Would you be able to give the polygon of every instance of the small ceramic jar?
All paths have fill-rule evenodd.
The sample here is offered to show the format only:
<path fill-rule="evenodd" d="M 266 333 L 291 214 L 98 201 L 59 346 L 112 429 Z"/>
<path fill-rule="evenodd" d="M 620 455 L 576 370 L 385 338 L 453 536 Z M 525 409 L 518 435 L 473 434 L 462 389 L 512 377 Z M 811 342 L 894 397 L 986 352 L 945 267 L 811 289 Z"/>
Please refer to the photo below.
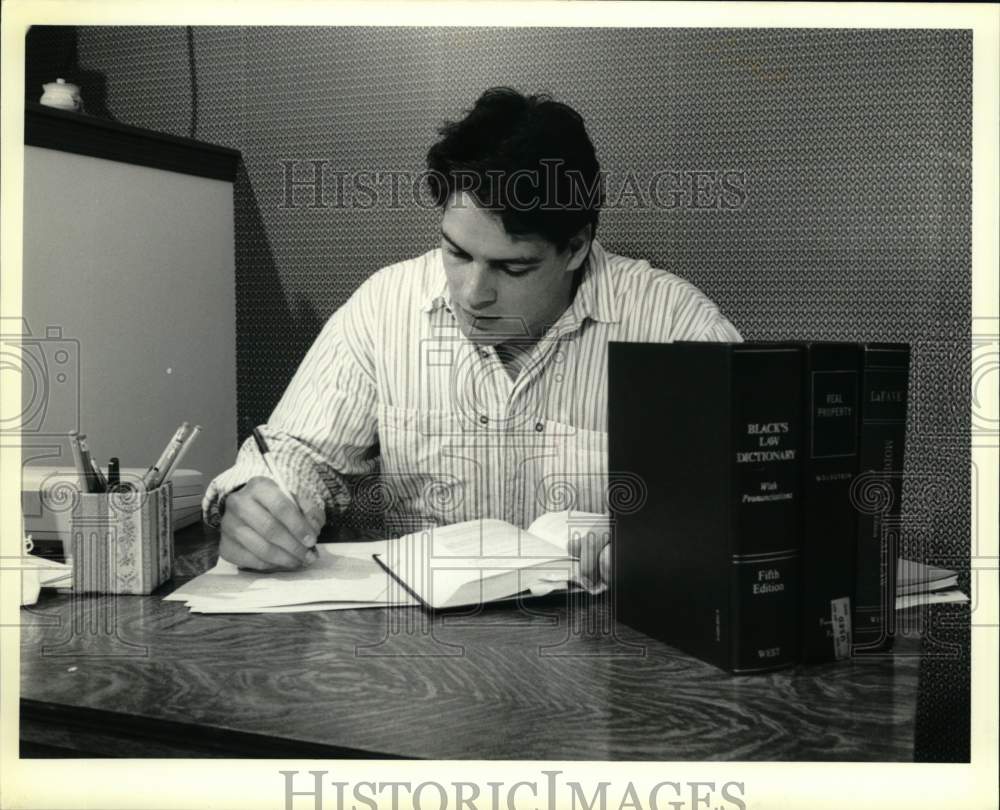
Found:
<path fill-rule="evenodd" d="M 59 77 L 56 81 L 43 84 L 44 92 L 39 102 L 43 105 L 67 110 L 82 111 L 82 100 L 78 86 L 67 82 Z"/>

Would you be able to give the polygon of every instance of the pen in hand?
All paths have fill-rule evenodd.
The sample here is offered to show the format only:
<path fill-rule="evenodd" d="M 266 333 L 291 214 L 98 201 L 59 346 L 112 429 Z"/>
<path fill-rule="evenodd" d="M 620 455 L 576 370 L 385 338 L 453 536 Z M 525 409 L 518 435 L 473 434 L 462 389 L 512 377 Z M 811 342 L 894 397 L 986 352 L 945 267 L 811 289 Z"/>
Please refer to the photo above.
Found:
<path fill-rule="evenodd" d="M 297 501 L 280 475 L 271 462 L 269 448 L 263 436 L 260 432 L 258 428 L 254 428 L 252 434 L 259 451 L 270 476 L 274 481 L 285 496 L 297 506 Z"/>
<path fill-rule="evenodd" d="M 253 437 L 269 475 L 281 492 L 300 512 L 304 514 L 297 500 L 279 472 L 272 463 L 270 451 L 266 441 L 258 428 L 253 428 L 252 433 Z M 313 538 L 311 544 L 307 543 L 310 547 L 306 558 L 308 562 L 314 562 L 317 557 L 316 549 L 310 546 L 316 542 Z"/>

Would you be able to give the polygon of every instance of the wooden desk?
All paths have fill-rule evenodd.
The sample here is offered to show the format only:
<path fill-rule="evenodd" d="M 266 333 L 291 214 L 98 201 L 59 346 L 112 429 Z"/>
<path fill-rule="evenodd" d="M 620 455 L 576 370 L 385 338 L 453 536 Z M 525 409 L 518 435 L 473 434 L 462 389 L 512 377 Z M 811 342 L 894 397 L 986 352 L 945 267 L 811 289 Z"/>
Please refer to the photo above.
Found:
<path fill-rule="evenodd" d="M 22 611 L 21 756 L 374 757 L 569 760 L 819 760 L 912 761 L 919 643 L 904 638 L 891 658 L 843 662 L 758 676 L 733 677 L 611 620 L 605 599 L 570 603 L 565 595 L 519 606 L 493 607 L 473 615 L 444 614 L 432 617 L 417 608 L 255 615 L 198 615 L 160 597 L 215 563 L 218 534 L 197 525 L 177 533 L 176 578 L 151 597 L 75 597 L 44 592 L 37 606 Z"/>

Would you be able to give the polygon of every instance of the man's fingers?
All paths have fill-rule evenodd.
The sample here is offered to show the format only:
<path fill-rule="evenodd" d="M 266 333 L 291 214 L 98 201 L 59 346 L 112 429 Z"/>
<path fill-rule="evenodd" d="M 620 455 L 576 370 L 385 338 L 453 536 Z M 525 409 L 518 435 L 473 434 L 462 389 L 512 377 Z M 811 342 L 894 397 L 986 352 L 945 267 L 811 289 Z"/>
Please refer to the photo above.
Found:
<path fill-rule="evenodd" d="M 233 510 L 232 515 L 237 522 L 250 526 L 262 538 L 268 543 L 279 547 L 303 563 L 310 563 L 309 555 L 310 547 L 306 545 L 303 540 L 289 533 L 285 524 L 254 497 L 249 497 L 249 492 L 247 497 L 241 498 L 237 509 Z"/>
<path fill-rule="evenodd" d="M 570 532 L 569 540 L 567 547 L 568 555 L 579 559 L 580 555 L 581 539 L 580 535 L 575 532 Z"/>
<path fill-rule="evenodd" d="M 593 531 L 582 534 L 575 532 L 571 533 L 568 544 L 568 551 L 569 555 L 578 559 L 578 570 L 585 586 L 589 588 L 600 582 L 599 556 L 604 543 L 604 538 Z"/>
<path fill-rule="evenodd" d="M 248 569 L 262 571 L 274 570 L 272 566 L 257 557 L 235 540 L 228 531 L 223 533 L 220 541 L 219 552 L 221 558 L 235 565 L 241 569 Z"/>
<path fill-rule="evenodd" d="M 227 528 L 228 532 L 236 544 L 243 547 L 259 560 L 271 568 L 278 568 L 292 570 L 302 567 L 303 563 L 311 561 L 292 553 L 259 532 L 257 526 L 240 520 L 233 516 L 233 521 Z M 298 542 L 286 537 L 285 542 Z"/>
<path fill-rule="evenodd" d="M 219 553 L 226 559 L 241 567 L 256 570 L 296 570 L 317 560 L 317 552 L 310 546 L 316 543 L 310 527 L 293 502 L 288 499 L 270 478 L 258 477 L 252 479 L 237 493 L 231 493 L 227 500 L 227 508 L 222 521 L 223 538 Z"/>
<path fill-rule="evenodd" d="M 580 552 L 580 564 L 581 574 L 588 580 L 590 585 L 596 584 L 599 580 L 598 563 L 598 555 L 600 550 L 598 547 L 599 540 L 593 532 L 589 532 L 582 538 Z"/>
<path fill-rule="evenodd" d="M 271 479 L 259 479 L 265 483 L 253 487 L 251 492 L 255 501 L 278 520 L 289 534 L 308 547 L 315 545 L 316 539 L 312 528 L 305 517 L 299 509 L 281 490 Z"/>
<path fill-rule="evenodd" d="M 601 581 L 610 584 L 611 578 L 611 546 L 610 542 L 604 545 L 599 555 L 599 569 Z"/>

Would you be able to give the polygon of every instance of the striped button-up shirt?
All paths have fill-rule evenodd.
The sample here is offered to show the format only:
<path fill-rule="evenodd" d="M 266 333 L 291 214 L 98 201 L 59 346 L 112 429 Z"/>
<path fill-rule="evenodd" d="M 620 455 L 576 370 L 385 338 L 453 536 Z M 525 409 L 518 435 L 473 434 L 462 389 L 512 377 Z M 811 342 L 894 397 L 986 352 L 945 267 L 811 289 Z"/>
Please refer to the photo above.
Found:
<path fill-rule="evenodd" d="M 543 512 L 569 509 L 607 513 L 607 358 L 609 341 L 666 342 L 678 340 L 739 341 L 741 336 L 710 300 L 688 281 L 639 261 L 608 253 L 595 239 L 571 305 L 541 339 L 529 345 L 514 380 L 494 348 L 473 343 L 461 333 L 452 312 L 440 249 L 385 268 L 368 278 L 324 326 L 262 430 L 270 446 L 273 461 L 316 530 L 350 507 L 356 518 L 377 518 L 391 535 L 478 518 L 497 518 L 525 528 Z M 234 466 L 211 481 L 203 503 L 205 520 L 215 526 L 220 522 L 220 500 L 254 476 L 268 474 L 251 438 L 242 445 Z"/>

